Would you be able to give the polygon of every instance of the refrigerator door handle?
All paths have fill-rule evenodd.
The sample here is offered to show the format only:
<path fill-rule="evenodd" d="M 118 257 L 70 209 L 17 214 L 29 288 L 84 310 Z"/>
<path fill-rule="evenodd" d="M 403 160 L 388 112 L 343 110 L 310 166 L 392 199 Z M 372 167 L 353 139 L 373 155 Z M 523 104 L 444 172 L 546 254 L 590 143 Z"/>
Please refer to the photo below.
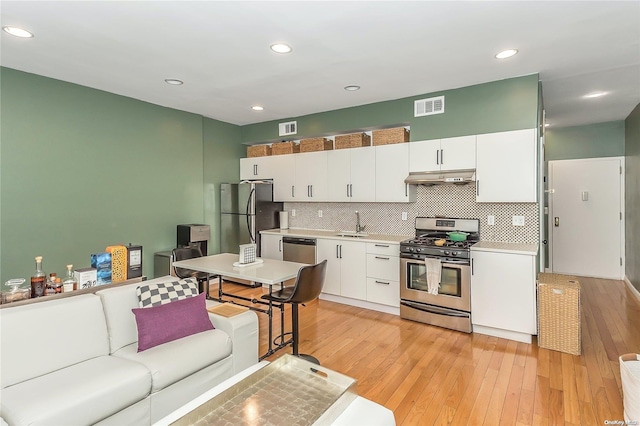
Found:
<path fill-rule="evenodd" d="M 252 205 L 255 198 L 255 187 L 252 187 L 249 196 L 247 200 L 246 211 L 245 210 L 246 215 L 247 227 L 252 244 L 256 242 L 254 232 L 254 223 L 252 223 L 255 219 L 251 213 L 252 209 Z"/>

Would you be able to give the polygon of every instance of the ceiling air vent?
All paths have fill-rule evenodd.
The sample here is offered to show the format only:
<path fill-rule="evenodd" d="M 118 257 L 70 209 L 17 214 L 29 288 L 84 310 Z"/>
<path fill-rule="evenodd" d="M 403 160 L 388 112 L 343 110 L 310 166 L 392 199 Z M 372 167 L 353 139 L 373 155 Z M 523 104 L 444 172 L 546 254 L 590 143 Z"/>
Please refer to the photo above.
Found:
<path fill-rule="evenodd" d="M 414 101 L 414 117 L 417 117 L 444 113 L 444 96 L 418 100 Z"/>
<path fill-rule="evenodd" d="M 279 124 L 279 136 L 293 135 L 297 133 L 297 122 L 295 121 L 290 121 L 292 122 L 280 123 Z"/>

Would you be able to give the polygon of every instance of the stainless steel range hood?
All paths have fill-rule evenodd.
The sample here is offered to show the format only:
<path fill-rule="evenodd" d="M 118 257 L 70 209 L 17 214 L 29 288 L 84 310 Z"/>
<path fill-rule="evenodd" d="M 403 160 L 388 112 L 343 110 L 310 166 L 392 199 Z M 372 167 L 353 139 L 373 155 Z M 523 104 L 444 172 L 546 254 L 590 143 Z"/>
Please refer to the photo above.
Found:
<path fill-rule="evenodd" d="M 470 169 L 468 170 L 442 171 L 434 172 L 411 172 L 404 182 L 408 184 L 427 185 L 428 186 L 433 185 L 452 184 L 463 185 L 475 181 L 475 169 Z"/>

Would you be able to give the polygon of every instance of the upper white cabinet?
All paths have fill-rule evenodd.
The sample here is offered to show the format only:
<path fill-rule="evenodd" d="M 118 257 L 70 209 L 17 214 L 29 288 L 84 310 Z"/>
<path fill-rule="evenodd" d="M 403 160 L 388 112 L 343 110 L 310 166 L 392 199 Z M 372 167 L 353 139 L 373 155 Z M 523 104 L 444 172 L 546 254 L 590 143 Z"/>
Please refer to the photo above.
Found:
<path fill-rule="evenodd" d="M 537 161 L 536 136 L 536 129 L 521 130 L 477 135 L 476 182 L 476 202 L 536 202 L 536 165 Z"/>
<path fill-rule="evenodd" d="M 328 199 L 327 166 L 327 151 L 321 151 L 319 152 L 312 152 L 295 154 L 295 184 L 293 196 L 296 201 L 325 201 Z"/>
<path fill-rule="evenodd" d="M 410 142 L 409 169 L 410 172 L 425 172 L 472 169 L 476 169 L 476 135 L 422 141 Z"/>
<path fill-rule="evenodd" d="M 279 202 L 288 201 L 296 201 L 295 194 L 295 164 L 296 154 L 289 154 L 285 155 L 272 156 L 273 165 L 274 193 L 274 200 Z"/>
<path fill-rule="evenodd" d="M 375 147 L 362 147 L 360 148 L 344 149 L 327 151 L 328 167 L 328 200 L 341 202 L 371 202 L 375 201 Z"/>
<path fill-rule="evenodd" d="M 413 143 L 400 143 L 395 144 L 375 146 L 375 202 L 414 202 L 416 198 L 416 186 L 405 184 L 404 180 L 408 176 L 409 170 L 409 146 Z"/>
<path fill-rule="evenodd" d="M 276 170 L 274 160 L 278 157 L 254 157 L 250 158 L 244 158 L 240 159 L 240 180 L 257 179 L 272 179 Z"/>

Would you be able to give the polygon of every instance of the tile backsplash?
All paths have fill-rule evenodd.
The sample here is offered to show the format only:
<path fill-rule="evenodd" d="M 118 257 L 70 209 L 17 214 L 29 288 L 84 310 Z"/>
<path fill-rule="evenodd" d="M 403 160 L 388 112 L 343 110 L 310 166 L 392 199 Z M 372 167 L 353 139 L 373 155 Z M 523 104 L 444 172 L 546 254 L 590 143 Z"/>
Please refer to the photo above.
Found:
<path fill-rule="evenodd" d="M 417 186 L 416 203 L 285 203 L 284 207 L 289 213 L 289 227 L 295 228 L 342 230 L 355 231 L 356 220 L 355 211 L 359 211 L 362 225 L 366 225 L 365 232 L 399 235 L 414 235 L 415 216 L 442 216 L 458 218 L 480 218 L 480 236 L 482 241 L 489 241 L 523 243 L 539 243 L 539 208 L 537 203 L 475 203 L 475 183 L 465 185 L 453 185 Z M 525 227 L 512 226 L 513 215 L 525 216 Z M 495 225 L 489 226 L 487 222 L 487 215 L 495 215 Z M 402 220 L 402 212 L 407 212 L 407 220 Z M 291 215 L 291 209 L 296 209 L 296 217 Z M 318 214 L 318 210 L 322 210 L 322 218 Z"/>

